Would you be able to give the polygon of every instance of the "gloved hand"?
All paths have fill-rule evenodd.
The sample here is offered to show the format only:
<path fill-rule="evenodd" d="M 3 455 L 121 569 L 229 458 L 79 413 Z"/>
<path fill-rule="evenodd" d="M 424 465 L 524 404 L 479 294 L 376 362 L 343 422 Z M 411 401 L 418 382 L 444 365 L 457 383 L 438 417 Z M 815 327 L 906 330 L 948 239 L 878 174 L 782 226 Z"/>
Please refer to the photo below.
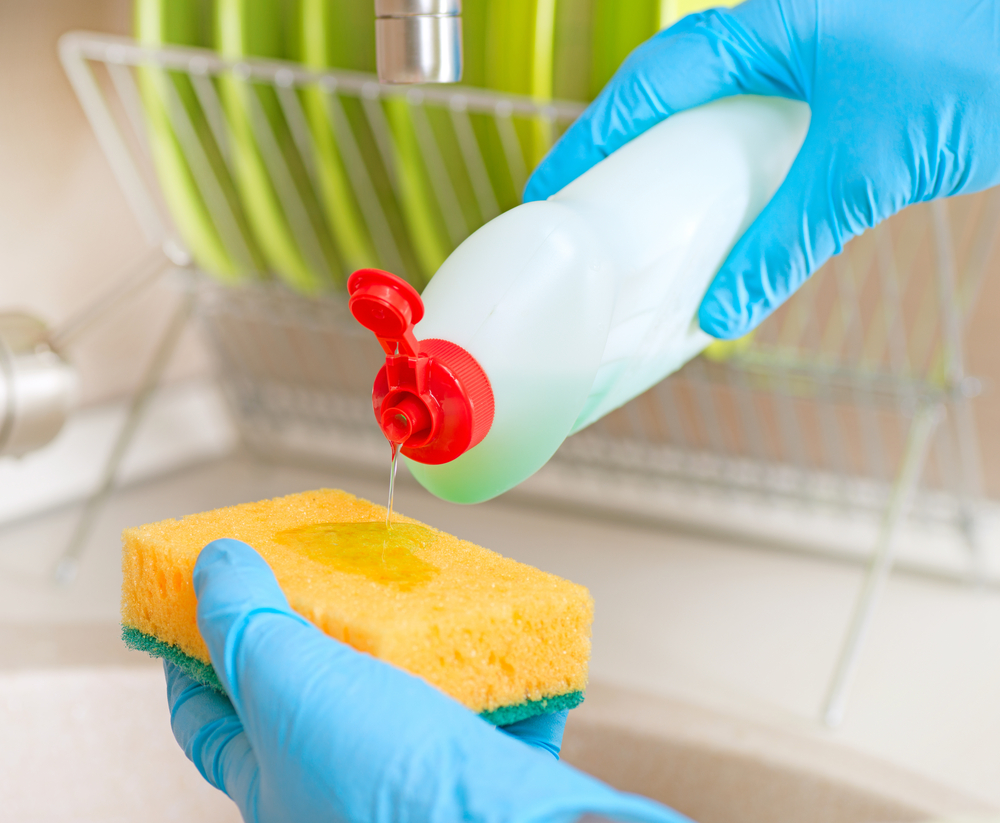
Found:
<path fill-rule="evenodd" d="M 525 201 L 546 198 L 625 143 L 673 113 L 737 93 L 780 96 L 807 101 L 813 112 L 807 137 L 781 188 L 734 247 L 703 299 L 698 316 L 702 330 L 718 338 L 738 338 L 761 322 L 849 239 L 912 203 L 979 190 L 1000 182 L 1000 2 L 993 0 L 749 0 L 731 10 L 714 10 L 687 17 L 636 49 L 585 113 L 575 122 L 527 181 Z"/>
<path fill-rule="evenodd" d="M 191 680 L 170 664 L 165 664 L 173 731 L 182 748 L 208 782 L 231 796 L 246 820 L 262 823 L 315 823 L 319 821 L 414 821 L 438 823 L 457 821 L 573 821 L 588 813 L 616 820 L 681 823 L 687 819 L 649 800 L 620 793 L 557 761 L 565 714 L 526 720 L 500 731 L 420 679 L 333 640 L 290 609 L 267 564 L 252 548 L 236 540 L 218 540 L 205 547 L 194 570 L 199 627 L 229 699 Z"/>

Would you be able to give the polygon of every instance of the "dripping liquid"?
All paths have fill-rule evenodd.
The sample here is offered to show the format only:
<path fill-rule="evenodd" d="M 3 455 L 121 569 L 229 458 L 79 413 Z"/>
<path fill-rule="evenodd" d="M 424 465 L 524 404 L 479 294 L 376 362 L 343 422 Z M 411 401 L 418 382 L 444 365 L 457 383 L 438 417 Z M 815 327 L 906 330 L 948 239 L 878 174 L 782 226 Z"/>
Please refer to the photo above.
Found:
<path fill-rule="evenodd" d="M 394 484 L 396 475 L 400 444 L 394 442 L 390 442 L 391 450 L 391 460 L 389 486 L 388 501 L 386 516 L 386 528 L 391 530 L 391 523 L 393 512 Z"/>
<path fill-rule="evenodd" d="M 391 457 L 388 502 L 385 522 L 340 522 L 311 524 L 282 531 L 275 535 L 275 542 L 297 550 L 307 558 L 342 572 L 363 576 L 375 582 L 389 585 L 401 591 L 409 591 L 435 577 L 439 571 L 437 567 L 423 560 L 414 552 L 435 542 L 437 538 L 433 530 L 421 525 L 405 523 L 392 524 L 394 487 L 401 444 L 390 441 Z"/>

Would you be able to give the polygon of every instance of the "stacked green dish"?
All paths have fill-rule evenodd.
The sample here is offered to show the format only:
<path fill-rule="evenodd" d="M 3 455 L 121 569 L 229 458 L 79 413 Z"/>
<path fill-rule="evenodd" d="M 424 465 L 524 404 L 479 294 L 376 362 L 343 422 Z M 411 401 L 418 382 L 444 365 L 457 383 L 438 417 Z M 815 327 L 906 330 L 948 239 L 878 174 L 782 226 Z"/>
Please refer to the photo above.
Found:
<path fill-rule="evenodd" d="M 483 158 L 493 198 L 478 197 L 465 163 L 455 115 L 445 107 L 419 104 L 419 90 L 373 102 L 342 94 L 327 85 L 299 89 L 257 81 L 240 71 L 213 81 L 143 65 L 138 78 L 148 121 L 151 149 L 166 201 L 183 239 L 202 268 L 228 283 L 272 272 L 296 291 L 312 294 L 340 288 L 351 270 L 372 265 L 397 271 L 419 287 L 426 283 L 452 250 L 484 221 L 519 203 L 525 178 L 558 136 L 546 119 L 469 114 L 474 140 Z M 734 0 L 467 0 L 463 4 L 464 84 L 546 100 L 555 98 L 587 100 L 595 96 L 633 48 L 682 15 L 716 5 L 735 5 Z M 136 0 L 136 33 L 143 45 L 211 45 L 231 60 L 258 57 L 300 61 L 310 67 L 375 72 L 374 10 L 368 0 Z M 212 122 L 204 107 L 206 93 L 219 94 L 225 122 Z M 380 119 L 389 141 L 374 133 L 373 115 Z"/>
<path fill-rule="evenodd" d="M 631 51 L 651 37 L 658 31 L 666 28 L 688 14 L 719 6 L 732 7 L 741 0 L 630 0 L 626 4 L 616 0 L 592 0 L 593 37 L 590 82 L 590 98 L 596 97 Z"/>
<path fill-rule="evenodd" d="M 253 229 L 270 267 L 292 287 L 304 293 L 313 293 L 344 285 L 347 274 L 329 231 L 323 211 L 310 180 L 306 163 L 292 130 L 299 124 L 289 123 L 277 87 L 232 75 L 222 77 L 222 96 L 231 131 L 234 172 Z M 300 59 L 300 6 L 296 0 L 217 0 L 216 46 L 225 58 L 259 57 L 293 60 Z"/>
<path fill-rule="evenodd" d="M 336 121 L 336 103 L 330 104 L 320 87 L 310 87 L 303 92 L 304 105 L 315 147 L 320 190 L 330 228 L 349 270 L 382 265 L 353 188 L 350 173 L 340 148 L 346 139 L 353 139 L 353 134 L 343 134 L 342 130 L 351 130 L 351 123 Z M 302 62 L 312 68 L 338 67 L 366 71 L 374 71 L 374 38 L 365 38 L 363 33 L 371 15 L 366 3 L 352 2 L 348 0 L 302 0 Z"/>
<path fill-rule="evenodd" d="M 138 69 L 138 81 L 147 117 L 150 148 L 165 199 L 183 240 L 202 268 L 225 282 L 235 282 L 263 271 L 265 266 L 214 132 L 201 106 L 197 91 L 190 77 L 182 73 L 144 66 Z M 136 40 L 145 45 L 209 46 L 213 43 L 210 11 L 201 0 L 138 0 L 135 9 Z M 202 93 L 217 94 L 214 86 L 207 80 Z"/>
<path fill-rule="evenodd" d="M 354 160 L 364 164 L 386 218 L 399 258 L 409 258 L 403 264 L 411 282 L 421 287 L 450 252 L 440 210 L 432 194 L 429 174 L 417 141 L 411 108 L 404 99 L 394 98 L 382 104 L 382 111 L 392 135 L 392 156 L 384 160 L 373 150 L 376 140 L 358 99 L 334 96 L 312 88 L 307 94 L 311 124 L 317 137 L 320 165 L 326 178 L 332 179 L 335 165 L 345 166 L 338 149 L 349 139 L 358 149 Z M 374 10 L 368 3 L 355 0 L 303 0 L 304 63 L 313 68 L 342 68 L 375 73 Z M 398 198 L 394 203 L 386 163 L 394 167 L 397 176 Z M 328 196 L 328 210 L 331 214 L 346 213 L 346 204 L 338 205 Z M 404 237 L 400 237 L 399 220 L 405 225 Z"/>

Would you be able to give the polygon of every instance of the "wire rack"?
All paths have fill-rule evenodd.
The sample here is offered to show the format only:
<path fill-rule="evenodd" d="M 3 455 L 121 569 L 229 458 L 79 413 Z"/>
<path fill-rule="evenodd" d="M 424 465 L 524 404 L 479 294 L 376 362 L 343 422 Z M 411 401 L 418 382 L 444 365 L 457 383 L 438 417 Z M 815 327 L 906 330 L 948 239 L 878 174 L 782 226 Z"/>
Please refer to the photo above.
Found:
<path fill-rule="evenodd" d="M 981 385 L 964 371 L 963 332 L 991 256 L 1000 212 L 1000 194 L 915 206 L 854 241 L 753 335 L 735 344 L 719 344 L 659 385 L 571 439 L 520 493 L 605 507 L 641 488 L 647 514 L 661 508 L 676 520 L 698 507 L 675 503 L 699 496 L 716 526 L 727 523 L 726 512 L 749 505 L 755 516 L 738 524 L 741 531 L 767 520 L 760 512 L 790 510 L 837 524 L 867 518 L 873 525 L 863 555 L 870 567 L 823 710 L 827 721 L 837 723 L 881 587 L 893 561 L 894 539 L 904 521 L 933 522 L 961 538 L 970 575 L 982 575 L 985 561 L 978 532 L 982 477 L 971 405 Z M 385 462 L 385 444 L 370 412 L 371 380 L 383 358 L 380 348 L 352 321 L 336 288 L 297 294 L 249 253 L 240 204 L 223 193 L 233 188 L 233 124 L 218 90 L 227 77 L 273 94 L 282 130 L 254 103 L 249 114 L 263 162 L 296 242 L 307 251 L 323 244 L 304 199 L 322 203 L 314 133 L 302 105 L 305 93 L 318 93 L 344 162 L 352 194 L 373 242 L 373 262 L 420 282 L 432 273 L 421 268 L 412 231 L 405 224 L 405 169 L 400 167 L 400 136 L 387 126 L 386 107 L 403 106 L 427 182 L 427 207 L 441 216 L 449 249 L 497 213 L 516 204 L 529 170 L 582 107 L 459 87 L 386 87 L 367 74 L 313 70 L 273 60 L 228 61 L 209 51 L 182 48 L 150 49 L 124 38 L 73 32 L 62 39 L 61 53 L 68 75 L 147 238 L 175 265 L 199 269 L 159 192 L 138 75 L 151 69 L 188 79 L 209 129 L 198 130 L 189 105 L 168 89 L 166 111 L 203 202 L 240 272 L 228 285 L 199 274 L 193 301 L 217 357 L 218 374 L 246 444 L 278 459 Z M 304 171 L 305 191 L 289 172 L 289 150 Z M 225 162 L 210 163 L 205 140 Z"/>

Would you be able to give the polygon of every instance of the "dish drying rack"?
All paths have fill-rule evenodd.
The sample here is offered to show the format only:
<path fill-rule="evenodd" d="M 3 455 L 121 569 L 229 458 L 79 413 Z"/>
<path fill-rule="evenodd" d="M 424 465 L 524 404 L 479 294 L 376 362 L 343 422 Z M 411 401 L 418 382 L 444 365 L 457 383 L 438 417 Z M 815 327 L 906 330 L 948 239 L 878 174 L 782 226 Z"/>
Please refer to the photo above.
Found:
<path fill-rule="evenodd" d="M 753 335 L 736 343 L 720 343 L 639 398 L 568 440 L 544 469 L 512 493 L 559 504 L 599 508 L 802 547 L 810 542 L 824 547 L 831 532 L 865 548 L 852 556 L 869 567 L 821 713 L 828 724 L 838 724 L 882 588 L 895 560 L 896 537 L 908 523 L 950 534 L 964 548 L 963 575 L 982 581 L 988 570 L 979 528 L 982 490 L 973 402 L 981 383 L 965 373 L 962 335 L 989 261 L 1000 216 L 1000 193 L 990 193 L 912 207 L 854 241 Z M 113 485 L 118 462 L 188 316 L 197 315 L 217 358 L 218 376 L 243 439 L 252 450 L 281 460 L 385 465 L 386 447 L 370 406 L 371 381 L 385 355 L 348 313 L 343 295 L 302 296 L 268 276 L 230 287 L 201 274 L 178 236 L 158 189 L 135 70 L 152 66 L 188 75 L 224 157 L 230 134 L 214 81 L 227 74 L 274 89 L 314 185 L 313 146 L 297 90 L 321 88 L 332 124 L 340 127 L 344 100 L 359 101 L 385 167 L 393 175 L 391 139 L 380 114 L 386 99 L 405 98 L 439 207 L 455 246 L 475 228 L 460 218 L 456 188 L 427 115 L 448 123 L 484 221 L 500 211 L 471 118 L 488 120 L 517 192 L 530 173 L 517 133 L 526 126 L 551 141 L 582 111 L 583 106 L 459 87 L 381 87 L 373 76 L 345 71 L 310 71 L 298 65 L 268 60 L 229 61 L 199 48 L 146 48 L 127 38 L 71 32 L 59 42 L 62 61 L 81 103 L 151 247 L 151 257 L 128 283 L 146 279 L 152 269 L 181 268 L 191 272 L 190 288 L 133 402 L 132 413 L 64 561 L 72 564 L 94 512 Z M 336 128 L 350 181 L 382 261 L 406 275 L 351 129 Z M 182 105 L 176 101 L 171 110 L 178 137 L 210 205 L 224 209 L 225 201 L 210 197 L 214 171 L 201 159 Z M 281 158 L 261 140 L 264 163 L 275 178 L 282 176 Z M 287 186 L 281 203 L 290 217 L 302 212 Z M 311 230 L 303 222 L 292 229 L 302 237 Z M 213 214 L 223 225 L 233 216 Z M 260 117 L 253 128 L 269 129 Z"/>

